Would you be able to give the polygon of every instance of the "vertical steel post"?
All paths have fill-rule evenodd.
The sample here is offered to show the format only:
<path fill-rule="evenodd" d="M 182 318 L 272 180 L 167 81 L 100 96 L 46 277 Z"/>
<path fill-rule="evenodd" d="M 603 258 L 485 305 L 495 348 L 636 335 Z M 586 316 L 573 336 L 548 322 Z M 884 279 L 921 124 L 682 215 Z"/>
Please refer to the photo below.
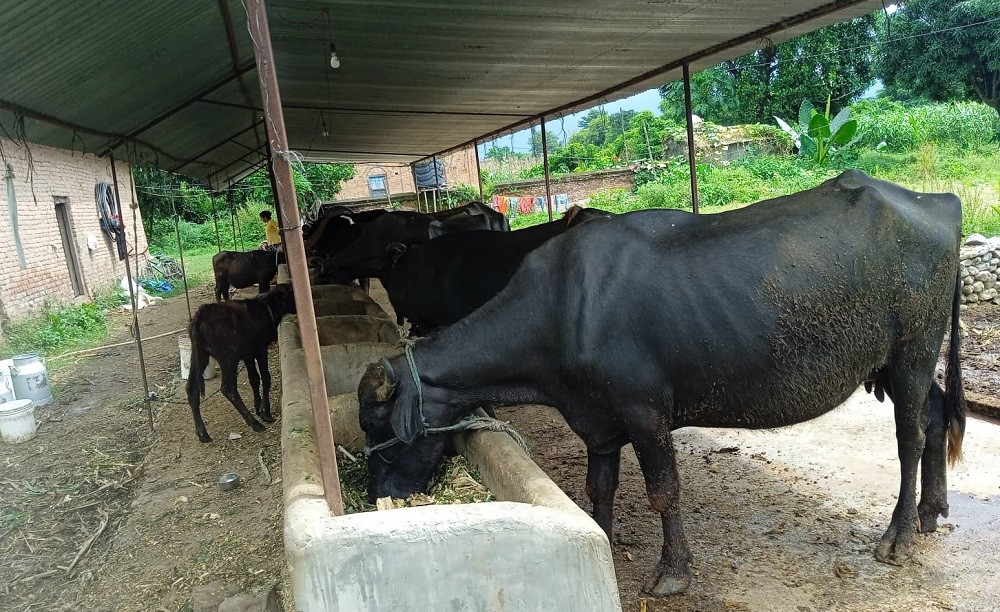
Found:
<path fill-rule="evenodd" d="M 685 63 L 683 66 L 683 74 L 685 101 L 685 111 L 686 115 L 688 148 L 689 167 L 693 213 L 699 214 L 699 205 L 694 138 L 693 125 L 693 119 L 689 65 Z"/>
<path fill-rule="evenodd" d="M 141 377 L 144 391 L 144 400 L 150 432 L 153 432 L 153 422 L 150 401 L 149 387 L 145 364 L 144 355 L 138 318 L 138 304 L 134 289 L 132 273 L 126 257 L 125 266 L 133 317 L 133 328 L 139 356 Z M 115 161 L 113 151 L 108 151 L 115 197 L 120 213 L 121 211 L 121 201 Z"/>
<path fill-rule="evenodd" d="M 545 120 L 544 116 L 541 116 L 541 130 L 542 148 L 544 171 L 548 219 L 551 223 L 553 219 L 553 205 L 551 191 L 551 182 L 549 162 L 547 152 L 547 138 Z"/>
<path fill-rule="evenodd" d="M 189 322 L 193 319 L 190 301 L 189 289 L 186 277 L 186 273 L 182 243 L 179 231 L 179 216 L 176 205 L 176 199 L 171 197 L 176 238 L 177 242 L 179 255 L 186 301 L 187 309 L 189 316 Z"/>
<path fill-rule="evenodd" d="M 218 252 L 221 252 L 221 239 L 218 227 L 218 216 L 216 206 L 216 201 L 217 193 L 212 191 L 211 199 L 213 219 L 213 223 L 217 240 L 217 248 Z"/>
<path fill-rule="evenodd" d="M 484 198 L 483 182 L 479 154 L 478 143 L 474 143 L 475 158 L 476 164 L 476 171 L 480 196 L 480 200 Z"/>
<path fill-rule="evenodd" d="M 231 217 L 231 226 L 233 234 L 233 250 L 238 252 L 237 239 L 237 225 L 235 211 L 235 206 L 232 197 L 232 191 L 231 186 L 226 193 L 226 197 Z"/>
<path fill-rule="evenodd" d="M 438 198 L 440 191 L 440 183 L 438 171 L 438 166 L 437 155 L 432 156 L 432 167 L 434 172 L 435 188 L 432 193 L 433 203 L 433 212 L 438 212 Z"/>
<path fill-rule="evenodd" d="M 322 360 L 302 232 L 290 162 L 288 156 L 288 146 L 275 64 L 264 0 L 246 0 L 251 37 L 253 41 L 259 83 L 267 122 L 268 138 L 271 143 L 272 161 L 275 169 L 278 203 L 283 210 L 286 227 L 284 248 L 292 280 L 308 380 L 314 427 L 325 498 L 332 514 L 341 516 L 344 512 Z"/>

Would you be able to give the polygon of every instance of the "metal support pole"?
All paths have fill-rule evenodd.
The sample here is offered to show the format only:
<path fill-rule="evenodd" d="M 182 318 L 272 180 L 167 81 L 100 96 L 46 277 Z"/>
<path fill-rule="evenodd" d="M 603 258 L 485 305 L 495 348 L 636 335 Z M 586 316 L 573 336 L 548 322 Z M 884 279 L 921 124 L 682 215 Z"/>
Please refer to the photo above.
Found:
<path fill-rule="evenodd" d="M 545 183 L 547 208 L 549 221 L 553 221 L 553 205 L 551 191 L 551 184 L 550 169 L 547 151 L 547 140 L 545 120 L 544 115 L 541 118 L 541 129 L 542 149 Z"/>
<path fill-rule="evenodd" d="M 151 433 L 153 430 L 153 422 L 148 381 L 141 338 L 141 333 L 138 320 L 138 305 L 133 284 L 133 277 L 126 257 L 125 267 L 133 316 L 133 329 L 138 350 L 141 376 L 144 392 L 144 403 L 147 415 L 148 423 Z M 112 151 L 108 151 L 115 197 L 120 213 L 121 209 L 121 202 L 114 155 Z M 126 239 L 123 232 L 122 239 Z"/>
<path fill-rule="evenodd" d="M 438 212 L 438 198 L 440 190 L 440 181 L 438 171 L 438 163 L 436 155 L 432 157 L 432 166 L 434 174 L 435 184 L 435 188 L 432 193 L 433 201 L 433 212 Z"/>
<path fill-rule="evenodd" d="M 285 227 L 280 206 L 278 206 L 277 182 L 274 170 L 273 159 L 269 138 L 265 143 L 266 147 L 267 163 L 267 169 L 272 192 L 272 199 L 274 204 L 275 212 L 280 227 Z M 267 129 L 267 121 L 265 116 L 265 129 Z"/>
<path fill-rule="evenodd" d="M 175 233 L 177 242 L 184 288 L 188 314 L 190 322 L 193 318 L 191 308 L 188 283 L 187 284 L 186 273 L 182 243 L 179 231 L 179 216 L 176 205 L 176 199 L 172 197 L 171 199 L 173 214 L 175 229 Z"/>
<path fill-rule="evenodd" d="M 683 74 L 685 101 L 685 107 L 687 127 L 688 153 L 692 203 L 693 213 L 699 214 L 699 204 L 696 165 L 694 136 L 693 127 L 693 119 L 689 65 L 684 63 L 683 68 Z"/>
<path fill-rule="evenodd" d="M 235 251 L 239 250 L 237 244 L 237 226 L 236 221 L 235 208 L 232 197 L 232 191 L 231 188 L 227 190 L 227 202 L 231 217 L 231 224 L 233 239 L 233 250 Z"/>
<path fill-rule="evenodd" d="M 217 246 L 218 252 L 221 252 L 221 237 L 219 232 L 218 223 L 218 217 L 216 205 L 216 194 L 214 191 L 211 196 L 212 211 L 213 217 L 213 223 L 216 236 L 217 240 Z"/>
<path fill-rule="evenodd" d="M 473 146 L 475 153 L 476 167 L 476 171 L 480 196 L 481 199 L 484 198 L 483 182 L 480 162 L 478 144 L 474 142 Z"/>
<path fill-rule="evenodd" d="M 292 281 L 304 354 L 312 408 L 314 430 L 325 498 L 332 514 L 341 516 L 344 512 L 323 367 L 300 220 L 290 162 L 288 158 L 288 146 L 265 4 L 265 0 L 247 0 L 248 21 L 253 42 L 259 83 L 267 120 L 267 130 L 272 149 L 272 160 L 275 169 L 278 199 L 287 225 L 284 236 L 286 257 Z"/>

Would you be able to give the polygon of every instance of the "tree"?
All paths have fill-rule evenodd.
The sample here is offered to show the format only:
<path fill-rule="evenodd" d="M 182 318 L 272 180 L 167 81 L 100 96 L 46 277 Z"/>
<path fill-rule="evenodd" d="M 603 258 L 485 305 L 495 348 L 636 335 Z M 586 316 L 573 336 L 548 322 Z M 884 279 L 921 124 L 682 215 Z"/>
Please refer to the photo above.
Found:
<path fill-rule="evenodd" d="M 907 0 L 888 20 L 880 18 L 879 33 L 892 41 L 883 46 L 877 67 L 889 93 L 898 97 L 921 97 L 936 101 L 976 99 L 1000 112 L 1000 22 L 976 24 L 1000 18 L 1000 0 Z"/>
<path fill-rule="evenodd" d="M 531 152 L 533 156 L 538 156 L 542 155 L 542 144 L 541 133 L 532 127 L 530 139 Z M 559 136 L 554 132 L 547 129 L 546 131 L 547 145 L 550 151 L 551 151 L 558 147 L 560 142 Z"/>
<path fill-rule="evenodd" d="M 506 146 L 499 147 L 495 146 L 492 146 L 486 150 L 484 157 L 487 160 L 491 160 L 502 161 L 516 156 L 512 149 Z"/>
<path fill-rule="evenodd" d="M 567 142 L 585 145 L 590 144 L 599 147 L 603 147 L 612 142 L 626 131 L 631 120 L 637 112 L 633 110 L 622 110 L 609 114 L 601 107 L 591 109 L 579 122 L 580 129 L 569 138 Z"/>
<path fill-rule="evenodd" d="M 744 123 L 771 123 L 774 116 L 794 116 L 804 98 L 820 103 L 830 96 L 834 112 L 848 105 L 874 83 L 872 55 L 867 49 L 875 41 L 874 17 L 870 15 L 847 22 L 835 24 L 782 43 L 760 49 L 692 76 L 692 101 L 695 113 L 712 122 L 725 124 Z M 659 88 L 665 102 L 661 107 L 668 117 L 683 117 L 683 84 L 675 81 Z"/>
<path fill-rule="evenodd" d="M 724 124 L 732 121 L 737 107 L 734 91 L 734 78 L 720 65 L 699 72 L 691 76 L 692 113 L 710 122 Z M 660 109 L 664 116 L 679 123 L 686 122 L 684 86 L 682 81 L 678 80 L 663 85 L 660 89 L 661 98 Z"/>

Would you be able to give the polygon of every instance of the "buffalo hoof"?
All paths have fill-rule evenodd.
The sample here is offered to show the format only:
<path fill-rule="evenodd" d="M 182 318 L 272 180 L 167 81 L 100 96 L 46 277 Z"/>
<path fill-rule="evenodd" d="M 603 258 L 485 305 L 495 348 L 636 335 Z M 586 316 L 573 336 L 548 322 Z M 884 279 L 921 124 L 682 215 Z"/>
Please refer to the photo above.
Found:
<path fill-rule="evenodd" d="M 680 593 L 687 590 L 691 582 L 691 572 L 689 567 L 679 571 L 668 567 L 659 562 L 652 577 L 643 585 L 643 591 L 648 594 L 657 597 L 667 596 Z"/>
<path fill-rule="evenodd" d="M 947 502 L 942 505 L 922 505 L 918 506 L 919 530 L 922 533 L 932 533 L 936 531 L 937 527 L 937 517 L 947 518 L 949 513 Z"/>
<path fill-rule="evenodd" d="M 912 532 L 907 532 L 908 536 L 898 532 L 895 536 L 888 534 L 884 535 L 875 549 L 875 557 L 877 561 L 887 564 L 901 567 L 907 564 L 911 557 L 910 552 L 913 541 L 913 537 Z"/>
<path fill-rule="evenodd" d="M 266 428 L 259 422 L 253 419 L 250 423 L 251 428 L 256 432 L 263 432 Z"/>
<path fill-rule="evenodd" d="M 212 442 L 212 439 L 207 432 L 204 433 L 198 433 L 197 435 L 200 442 L 204 443 L 208 443 Z"/>
<path fill-rule="evenodd" d="M 260 420 L 266 423 L 273 423 L 276 419 L 269 413 L 260 413 L 260 412 L 256 414 Z"/>

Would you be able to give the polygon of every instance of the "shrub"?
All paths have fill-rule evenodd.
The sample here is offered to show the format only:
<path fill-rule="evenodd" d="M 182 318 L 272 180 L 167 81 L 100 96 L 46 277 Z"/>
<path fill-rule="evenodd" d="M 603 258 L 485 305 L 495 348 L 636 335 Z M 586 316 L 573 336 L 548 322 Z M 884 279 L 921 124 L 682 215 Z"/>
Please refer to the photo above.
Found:
<path fill-rule="evenodd" d="M 997 134 L 1000 130 L 1000 118 L 995 110 L 985 105 L 973 102 L 958 102 L 940 103 L 909 107 L 886 97 L 858 101 L 851 107 L 861 126 L 860 145 L 870 149 L 883 148 L 890 152 L 905 152 L 917 149 L 922 142 L 951 145 L 962 149 L 981 147 L 995 141 Z"/>

